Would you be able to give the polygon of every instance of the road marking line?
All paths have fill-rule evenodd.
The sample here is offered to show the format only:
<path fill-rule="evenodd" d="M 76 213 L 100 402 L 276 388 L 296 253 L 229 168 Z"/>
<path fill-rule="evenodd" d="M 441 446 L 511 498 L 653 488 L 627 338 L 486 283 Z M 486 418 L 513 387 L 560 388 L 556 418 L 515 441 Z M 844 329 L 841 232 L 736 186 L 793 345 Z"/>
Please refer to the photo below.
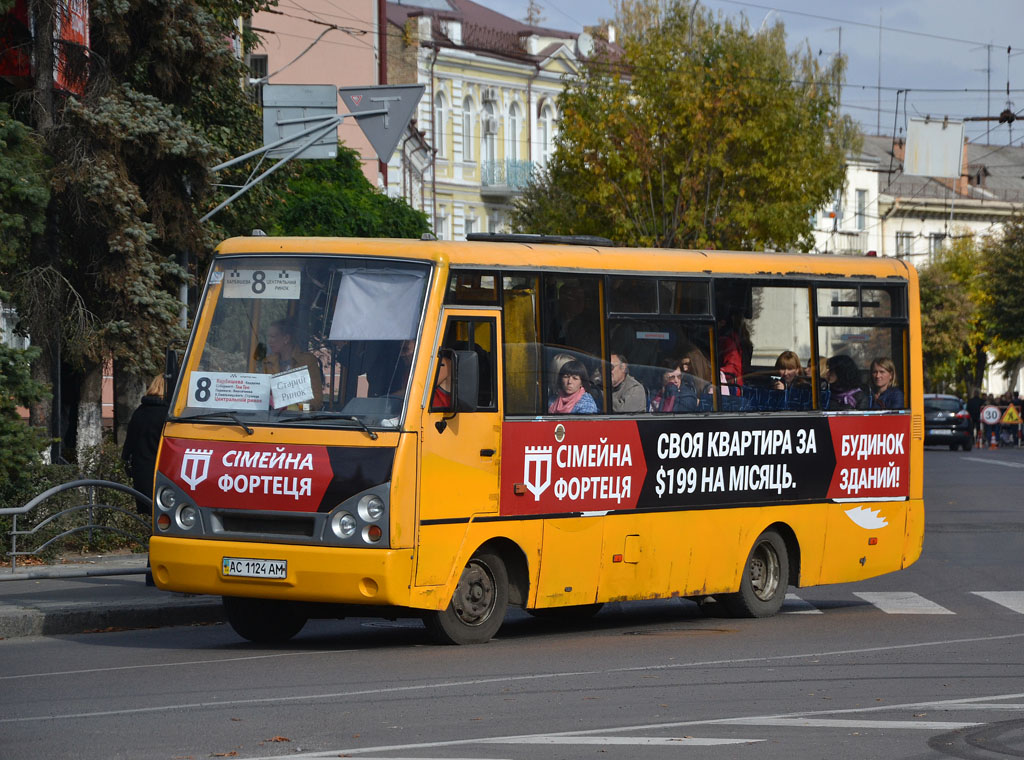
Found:
<path fill-rule="evenodd" d="M 500 743 L 556 745 L 593 745 L 658 746 L 709 746 L 763 742 L 766 739 L 730 738 L 667 737 L 623 736 L 571 736 L 548 735 L 525 738 L 519 737 L 488 739 L 482 740 L 481 743 L 490 744 Z"/>
<path fill-rule="evenodd" d="M 1018 613 L 1024 614 L 1024 591 L 993 591 L 991 592 L 972 592 L 972 593 L 1009 609 Z"/>
<path fill-rule="evenodd" d="M 854 595 L 868 602 L 888 614 L 936 614 L 951 615 L 955 613 L 915 593 L 909 592 L 854 592 Z"/>
<path fill-rule="evenodd" d="M 786 727 L 866 728 L 891 729 L 955 730 L 977 726 L 984 723 L 968 722 L 908 721 L 902 720 L 859 720 L 837 719 L 795 718 L 738 718 L 715 722 L 719 725 L 723 724 L 765 727 L 769 726 Z"/>
<path fill-rule="evenodd" d="M 648 665 L 585 671 L 554 672 L 514 676 L 504 676 L 346 691 L 202 702 L 193 702 L 56 715 L 52 714 L 15 717 L 0 717 L 0 724 L 125 715 L 178 710 L 182 711 L 201 710 L 247 705 L 313 702 L 367 696 L 380 696 L 388 694 L 405 694 L 418 691 L 439 691 L 469 686 L 536 681 L 546 679 L 560 679 L 585 676 L 651 672 L 714 667 L 718 668 L 731 666 L 880 653 L 939 646 L 949 646 L 973 643 L 1016 640 L 1024 638 L 1024 632 L 998 635 L 939 640 L 841 650 L 831 650 L 780 655 Z M 714 723 L 714 719 L 663 724 L 654 727 L 665 728 L 686 725 L 702 725 Z M 967 699 L 974 702 L 992 699 L 1024 698 L 1024 693 Z M 913 703 L 913 706 L 937 706 L 956 703 L 964 700 L 947 700 L 937 702 Z M 381 751 L 408 748 L 412 745 L 377 748 Z M 428 743 L 421 746 L 449 746 L 453 742 Z M 873 708 L 855 708 L 846 712 L 870 712 Z M 843 710 L 829 710 L 819 714 L 838 714 Z M 791 714 L 796 717 L 808 714 L 802 712 Z M 616 728 L 611 731 L 632 730 L 628 728 Z M 876 709 L 894 709 L 890 706 Z"/>
<path fill-rule="evenodd" d="M 977 457 L 960 457 L 961 460 L 976 462 L 980 462 L 1015 468 L 1024 468 L 1024 464 L 1015 462 L 1009 462 L 992 459 Z"/>
<path fill-rule="evenodd" d="M 786 594 L 781 612 L 787 614 L 824 614 L 818 609 L 795 594 L 790 592 Z"/>
<path fill-rule="evenodd" d="M 735 720 L 761 720 L 781 718 L 805 718 L 810 715 L 827 715 L 865 713 L 906 709 L 937 709 L 946 708 L 955 709 L 957 705 L 977 704 L 996 700 L 1017 699 L 1024 698 L 1024 693 L 1005 694 L 934 701 L 883 705 L 874 705 L 870 707 L 813 711 L 777 715 L 686 721 L 656 724 L 621 726 L 585 731 L 572 731 L 530 735 L 494 737 L 504 743 L 526 742 L 539 737 L 594 735 L 624 732 L 657 730 L 723 723 L 727 724 Z M 433 748 L 444 746 L 459 746 L 484 742 L 488 739 L 461 739 L 455 740 L 413 744 L 355 748 L 341 748 L 289 755 L 295 758 L 321 758 L 369 754 L 388 751 Z M 280 755 L 249 758 L 245 760 L 280 760 Z"/>

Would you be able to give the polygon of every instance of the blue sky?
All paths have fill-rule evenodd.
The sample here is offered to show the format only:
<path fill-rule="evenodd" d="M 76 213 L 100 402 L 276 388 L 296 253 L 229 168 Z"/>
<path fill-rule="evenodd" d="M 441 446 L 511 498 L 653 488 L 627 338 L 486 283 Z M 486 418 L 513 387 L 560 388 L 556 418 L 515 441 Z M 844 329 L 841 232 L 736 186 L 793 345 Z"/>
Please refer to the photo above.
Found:
<path fill-rule="evenodd" d="M 905 130 L 906 119 L 927 116 L 956 119 L 998 114 L 1007 107 L 1007 79 L 1011 90 L 1009 100 L 1021 119 L 1012 125 L 1013 144 L 1024 145 L 1024 0 L 889 0 L 883 3 L 855 3 L 848 0 L 764 0 L 701 0 L 701 6 L 731 16 L 745 14 L 753 28 L 781 21 L 785 26 L 790 47 L 807 44 L 815 55 L 830 56 L 838 51 L 840 38 L 849 63 L 843 97 L 844 110 L 859 121 L 866 133 L 891 133 L 894 125 Z M 574 31 L 612 15 L 610 0 L 539 0 L 546 26 Z M 1010 140 L 1011 130 L 1004 124 L 967 122 L 966 133 L 972 141 L 1004 145 Z M 523 19 L 528 0 L 476 0 L 513 18 Z"/>

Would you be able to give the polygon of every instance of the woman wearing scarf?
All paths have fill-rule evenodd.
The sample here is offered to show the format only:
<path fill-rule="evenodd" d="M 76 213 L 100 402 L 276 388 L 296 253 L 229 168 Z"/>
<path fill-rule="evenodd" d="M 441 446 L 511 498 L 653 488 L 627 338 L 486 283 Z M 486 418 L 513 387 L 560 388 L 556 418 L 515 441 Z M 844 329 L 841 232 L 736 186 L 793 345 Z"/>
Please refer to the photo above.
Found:
<path fill-rule="evenodd" d="M 597 405 L 594 399 L 587 391 L 588 375 L 585 366 L 578 360 L 574 359 L 565 363 L 559 371 L 558 388 L 556 394 L 549 404 L 548 413 L 553 414 L 594 414 L 598 412 Z"/>

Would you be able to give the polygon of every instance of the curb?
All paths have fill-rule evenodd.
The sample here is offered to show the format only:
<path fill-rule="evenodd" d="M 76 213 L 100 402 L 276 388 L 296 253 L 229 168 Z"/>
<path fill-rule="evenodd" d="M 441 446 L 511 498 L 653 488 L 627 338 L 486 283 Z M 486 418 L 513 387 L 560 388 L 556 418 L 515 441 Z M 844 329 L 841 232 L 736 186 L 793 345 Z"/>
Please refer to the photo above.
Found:
<path fill-rule="evenodd" d="M 31 636 L 42 636 L 107 631 L 114 629 L 131 629 L 216 623 L 224 622 L 225 616 L 220 600 L 213 601 L 208 597 L 169 599 L 154 599 L 151 603 L 133 602 L 98 606 L 93 602 L 54 605 L 52 610 L 41 606 L 32 607 L 10 606 L 0 612 L 0 638 L 7 639 Z"/>

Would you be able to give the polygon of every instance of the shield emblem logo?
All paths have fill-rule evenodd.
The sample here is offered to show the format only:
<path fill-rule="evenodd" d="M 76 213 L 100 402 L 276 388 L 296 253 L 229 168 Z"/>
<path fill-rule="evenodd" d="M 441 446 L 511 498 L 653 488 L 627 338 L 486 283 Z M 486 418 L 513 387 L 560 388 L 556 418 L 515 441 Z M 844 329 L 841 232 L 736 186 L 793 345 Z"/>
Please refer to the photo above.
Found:
<path fill-rule="evenodd" d="M 528 447 L 524 451 L 524 482 L 528 490 L 534 495 L 535 501 L 539 501 L 540 497 L 549 486 L 551 481 L 551 472 L 552 446 L 546 446 Z"/>
<path fill-rule="evenodd" d="M 181 478 L 193 490 L 208 477 L 209 462 L 214 450 L 193 449 L 186 449 L 182 459 Z"/>

